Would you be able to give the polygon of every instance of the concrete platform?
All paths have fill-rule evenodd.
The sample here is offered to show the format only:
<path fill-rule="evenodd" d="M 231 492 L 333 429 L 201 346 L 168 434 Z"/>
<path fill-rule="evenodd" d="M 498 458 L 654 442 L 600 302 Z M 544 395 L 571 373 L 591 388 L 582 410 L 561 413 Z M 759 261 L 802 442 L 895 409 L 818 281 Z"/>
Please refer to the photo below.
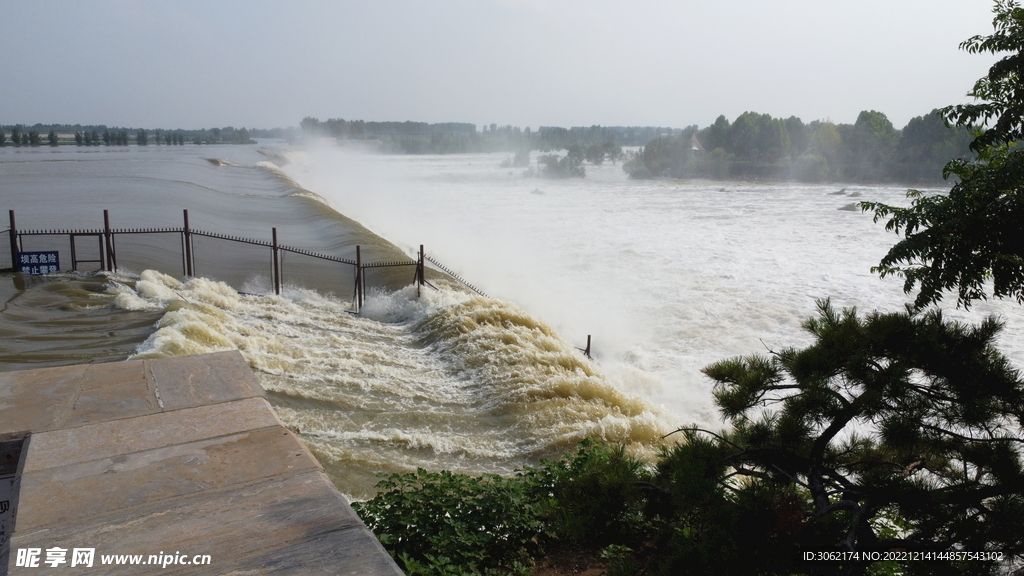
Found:
<path fill-rule="evenodd" d="M 61 367 L 0 374 L 0 433 L 31 431 L 23 472 L 15 528 L 11 541 L 10 574 L 303 574 L 402 575 L 400 570 L 331 483 L 314 457 L 277 418 L 252 372 L 237 351 L 198 356 Z M 150 554 L 188 558 L 209 554 L 209 565 L 148 565 Z M 95 548 L 93 567 L 70 566 L 74 548 Z M 16 567 L 17 550 L 40 548 L 38 567 Z M 65 563 L 53 567 L 46 563 L 47 549 L 66 548 Z M 103 564 L 103 556 L 120 556 L 126 563 L 139 554 L 141 564 Z"/>

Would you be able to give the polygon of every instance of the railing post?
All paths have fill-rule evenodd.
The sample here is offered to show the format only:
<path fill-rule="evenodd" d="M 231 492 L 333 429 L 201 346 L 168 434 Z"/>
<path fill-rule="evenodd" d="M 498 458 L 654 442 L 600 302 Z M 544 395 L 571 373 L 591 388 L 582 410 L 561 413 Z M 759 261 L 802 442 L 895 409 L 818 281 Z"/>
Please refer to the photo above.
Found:
<path fill-rule="evenodd" d="M 17 233 L 14 210 L 9 210 L 10 228 L 9 232 L 10 238 L 12 265 L 12 270 L 16 272 L 19 270 L 18 252 L 19 253 L 17 238 Z"/>
<path fill-rule="evenodd" d="M 279 254 L 277 234 L 277 229 L 272 227 L 273 247 L 273 264 L 274 280 L 275 294 L 280 296 L 281 290 L 281 280 L 280 273 Z"/>
<path fill-rule="evenodd" d="M 192 249 L 192 243 L 189 219 L 188 210 L 184 208 L 184 226 L 183 230 L 184 238 L 185 274 L 188 277 L 194 277 L 194 269 Z"/>
<path fill-rule="evenodd" d="M 359 244 L 356 247 L 356 270 L 355 287 L 357 308 L 357 312 L 361 309 L 363 302 L 363 268 L 361 262 L 361 250 Z"/>
<path fill-rule="evenodd" d="M 107 271 L 114 271 L 116 268 L 116 257 L 114 252 L 113 241 L 109 218 L 109 211 L 104 208 L 104 232 L 106 252 L 106 267 Z"/>
<path fill-rule="evenodd" d="M 424 245 L 420 244 L 417 268 L 417 297 L 421 297 L 421 288 L 425 282 L 424 267 Z"/>

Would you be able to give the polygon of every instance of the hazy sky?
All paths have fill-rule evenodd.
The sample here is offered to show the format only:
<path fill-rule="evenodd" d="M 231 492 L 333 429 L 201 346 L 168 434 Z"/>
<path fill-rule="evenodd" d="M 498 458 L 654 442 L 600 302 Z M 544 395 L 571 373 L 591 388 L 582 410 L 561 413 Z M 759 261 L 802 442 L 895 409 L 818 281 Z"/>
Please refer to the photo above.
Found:
<path fill-rule="evenodd" d="M 962 39 L 991 32 L 992 2 L 981 0 L 469 0 L 326 1 L 110 0 L 74 1 L 0 0 L 0 123 L 92 123 L 132 127 L 198 128 L 230 125 L 262 128 L 297 125 L 303 116 L 373 120 L 455 121 L 518 126 L 624 125 L 707 126 L 721 113 L 731 119 L 748 110 L 784 117 L 853 122 L 861 109 L 884 111 L 897 127 L 935 107 L 967 101 L 965 94 L 995 59 L 990 55 L 968 55 L 957 48 Z"/>

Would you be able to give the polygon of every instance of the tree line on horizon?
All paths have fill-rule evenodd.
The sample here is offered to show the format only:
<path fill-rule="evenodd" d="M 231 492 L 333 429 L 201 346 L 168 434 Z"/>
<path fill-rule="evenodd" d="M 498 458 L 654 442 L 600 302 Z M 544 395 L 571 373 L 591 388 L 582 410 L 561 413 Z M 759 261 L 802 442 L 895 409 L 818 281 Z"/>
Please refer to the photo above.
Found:
<path fill-rule="evenodd" d="M 527 151 L 610 149 L 625 146 L 643 147 L 630 155 L 624 167 L 631 178 L 767 178 L 810 182 L 833 181 L 872 182 L 924 182 L 941 180 L 943 165 L 951 158 L 971 158 L 972 127 L 949 125 L 937 110 L 911 119 L 903 129 L 896 129 L 883 112 L 862 111 L 854 124 L 837 124 L 825 119 L 805 123 L 796 115 L 785 119 L 747 111 L 731 122 L 723 115 L 703 130 L 694 124 L 683 129 L 664 127 L 541 127 L 537 130 L 492 124 L 477 130 L 475 123 L 371 122 L 305 117 L 300 125 L 304 135 L 350 140 L 377 140 L 381 152 L 403 154 L 434 154 L 484 152 L 515 152 L 518 158 Z M 584 176 L 583 169 L 546 171 L 554 177 Z M 605 155 L 593 164 L 617 157 Z"/>
<path fill-rule="evenodd" d="M 939 110 L 911 119 L 903 129 L 896 129 L 883 113 L 871 110 L 861 112 L 854 124 L 836 124 L 826 120 L 806 123 L 796 116 L 784 119 L 746 111 L 732 123 L 722 115 L 707 128 L 688 127 L 678 135 L 656 138 L 629 158 L 623 167 L 632 178 L 677 177 L 787 179 L 808 182 L 835 181 L 870 182 L 924 182 L 941 180 L 944 165 L 951 159 L 968 159 L 974 157 L 969 148 L 976 128 L 948 124 Z"/>
<path fill-rule="evenodd" d="M 534 150 L 547 151 L 567 149 L 575 145 L 586 146 L 611 142 L 620 146 L 641 146 L 658 137 L 682 134 L 682 129 L 665 127 L 621 126 L 558 127 L 542 126 L 535 131 L 529 127 L 523 128 L 510 125 L 485 124 L 478 132 L 476 125 L 471 123 L 371 122 L 360 120 L 329 119 L 325 121 L 306 116 L 299 125 L 305 135 L 343 140 L 376 140 L 380 142 L 380 150 L 386 153 L 407 154 L 438 154 L 484 152 L 514 152 Z"/>
<path fill-rule="evenodd" d="M 125 146 L 130 144 L 147 145 L 151 143 L 172 145 L 197 144 L 255 144 L 254 138 L 272 138 L 295 139 L 297 132 L 294 128 L 253 129 L 227 127 L 206 129 L 144 129 L 109 127 L 105 125 L 58 124 L 46 125 L 38 123 L 30 127 L 22 124 L 0 125 L 0 146 L 41 146 L 40 134 L 49 131 L 48 142 L 51 146 L 75 144 L 81 146 L 118 145 Z M 9 131 L 11 135 L 9 143 L 6 136 Z"/>

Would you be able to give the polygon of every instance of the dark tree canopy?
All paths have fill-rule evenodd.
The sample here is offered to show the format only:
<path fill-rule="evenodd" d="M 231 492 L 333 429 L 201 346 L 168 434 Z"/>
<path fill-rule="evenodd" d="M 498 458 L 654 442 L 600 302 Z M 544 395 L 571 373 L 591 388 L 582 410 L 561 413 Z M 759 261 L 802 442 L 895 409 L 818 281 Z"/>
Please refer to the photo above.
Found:
<path fill-rule="evenodd" d="M 991 344 L 1002 326 L 991 317 L 975 327 L 944 320 L 940 311 L 858 315 L 852 308 L 838 312 L 823 300 L 819 316 L 804 323 L 816 342 L 804 349 L 788 349 L 770 356 L 757 355 L 718 362 L 703 371 L 715 381 L 715 401 L 734 428 L 722 440 L 735 448 L 726 461 L 741 474 L 781 484 L 795 484 L 809 493 L 815 518 L 840 524 L 843 534 L 840 544 L 850 550 L 916 548 L 928 550 L 1000 550 L 1011 556 L 1024 553 L 1024 528 L 1018 521 L 1024 513 L 1024 469 L 1021 457 L 1024 384 L 1019 374 Z M 906 522 L 902 535 L 881 535 L 877 521 L 884 513 L 892 513 Z M 994 565 L 958 566 L 954 573 L 987 573 Z"/>

